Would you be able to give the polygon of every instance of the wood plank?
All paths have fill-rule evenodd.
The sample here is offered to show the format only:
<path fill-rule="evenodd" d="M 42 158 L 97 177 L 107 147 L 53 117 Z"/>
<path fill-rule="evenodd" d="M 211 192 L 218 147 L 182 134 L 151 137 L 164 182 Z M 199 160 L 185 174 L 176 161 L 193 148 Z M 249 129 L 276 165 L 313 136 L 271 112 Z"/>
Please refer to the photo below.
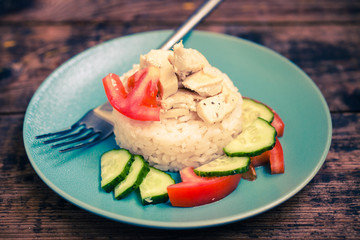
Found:
<path fill-rule="evenodd" d="M 93 25 L 82 27 L 81 26 L 73 27 L 69 25 L 63 26 L 47 26 L 25 27 L 0 27 L 0 41 L 4 47 L 0 48 L 0 66 L 2 66 L 0 76 L 0 112 L 4 113 L 19 112 L 24 112 L 33 94 L 46 77 L 59 66 L 73 56 L 98 43 L 122 35 L 123 26 L 118 27 L 114 26 L 107 29 L 107 33 Z M 25 36 L 27 41 L 22 41 Z"/>
<path fill-rule="evenodd" d="M 120 236 L 124 239 L 144 238 L 153 239 L 176 239 L 180 236 L 184 239 L 198 238 L 215 239 L 245 239 L 256 237 L 263 239 L 326 239 L 337 238 L 356 239 L 360 234 L 358 226 L 358 216 L 360 208 L 360 200 L 359 196 L 360 178 L 359 172 L 360 166 L 358 159 L 360 152 L 360 134 L 358 130 L 360 126 L 360 113 L 334 113 L 332 117 L 334 129 L 334 133 L 330 151 L 325 163 L 317 175 L 306 187 L 293 197 L 279 206 L 267 212 L 245 220 L 222 226 L 206 229 L 174 231 L 142 228 L 105 219 L 83 210 L 64 200 L 43 183 L 33 170 L 28 160 L 23 147 L 21 130 L 23 122 L 23 114 L 14 114 L 6 116 L 0 116 L 0 147 L 0 182 L 0 238 L 53 238 L 64 237 L 84 239 L 88 238 Z"/>
<path fill-rule="evenodd" d="M 25 152 L 22 136 L 24 112 L 33 94 L 46 77 L 61 64 L 86 49 L 109 39 L 134 33 L 162 29 L 173 29 L 186 19 L 204 0 L 184 0 L 174 1 L 152 0 L 112 0 L 100 1 L 23 0 L 19 1 L 0 1 L 0 193 L 0 239 L 62 238 L 81 239 L 87 238 L 156 239 L 248 239 L 252 238 L 267 239 L 360 239 L 359 217 L 360 205 L 360 165 L 359 161 L 360 149 L 360 50 L 358 46 L 360 41 L 360 2 L 351 0 L 271 0 L 241 0 L 226 0 L 197 29 L 228 34 L 250 40 L 275 50 L 295 63 L 311 77 L 324 95 L 332 113 L 333 135 L 329 153 L 320 171 L 308 185 L 292 198 L 275 208 L 252 218 L 217 227 L 192 230 L 165 230 L 142 228 L 109 220 L 83 210 L 66 201 L 49 188 L 37 175 L 31 166 Z M 13 8 L 8 10 L 2 5 L 10 3 Z"/>
<path fill-rule="evenodd" d="M 72 1 L 46 0 L 34 0 L 31 4 L 27 4 L 23 6 L 18 6 L 18 11 L 12 11 L 0 17 L 0 21 L 9 22 L 63 22 L 86 21 L 94 22 L 113 21 L 128 22 L 142 24 L 146 22 L 169 24 L 178 24 L 183 21 L 199 6 L 203 3 L 203 0 L 192 0 L 169 1 L 155 0 L 141 1 L 127 0 L 119 1 L 115 0 L 103 1 L 90 1 L 86 0 Z M 229 0 L 223 2 L 219 7 L 206 21 L 208 23 L 214 23 L 218 22 L 225 23 L 246 22 L 250 24 L 257 24 L 266 25 L 274 23 L 288 24 L 309 23 L 307 24 L 320 23 L 348 23 L 359 22 L 360 15 L 355 13 L 360 7 L 359 1 L 346 0 L 342 1 L 332 0 L 302 1 L 272 0 L 273 1 L 259 0 L 255 2 L 251 0 L 238 1 L 234 0 Z"/>
<path fill-rule="evenodd" d="M 295 63 L 311 77 L 320 89 L 328 103 L 331 111 L 360 111 L 360 88 L 358 79 L 360 79 L 360 61 L 358 57 L 360 53 L 358 46 L 360 39 L 360 31 L 358 26 L 339 26 L 335 25 L 317 26 L 262 26 L 216 25 L 209 26 L 201 25 L 197 29 L 223 33 L 250 40 L 275 50 Z M 55 25 L 27 26 L 0 26 L 0 41 L 3 46 L 0 50 L 0 64 L 2 68 L 0 75 L 0 113 L 24 112 L 33 94 L 46 77 L 61 64 L 83 50 L 102 42 L 116 37 L 133 33 L 159 29 L 163 29 L 164 26 L 153 26 L 147 25 L 136 27 L 129 27 L 122 25 L 104 24 L 66 25 L 59 26 Z M 26 37 L 26 41 L 22 40 Z"/>

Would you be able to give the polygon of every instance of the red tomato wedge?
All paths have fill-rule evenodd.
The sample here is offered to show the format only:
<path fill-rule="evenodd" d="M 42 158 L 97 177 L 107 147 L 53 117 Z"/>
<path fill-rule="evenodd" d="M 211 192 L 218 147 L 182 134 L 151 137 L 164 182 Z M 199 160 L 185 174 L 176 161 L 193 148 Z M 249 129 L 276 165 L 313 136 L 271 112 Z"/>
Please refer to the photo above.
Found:
<path fill-rule="evenodd" d="M 106 76 L 103 80 L 104 89 L 110 104 L 118 111 L 129 118 L 142 121 L 160 121 L 160 106 L 157 97 L 159 89 L 160 79 L 159 81 L 160 74 L 159 69 L 154 67 L 150 67 L 145 69 L 140 70 L 130 77 L 129 77 L 127 86 L 128 92 L 126 90 L 118 75 L 111 73 Z"/>
<path fill-rule="evenodd" d="M 171 185 L 167 189 L 170 201 L 173 206 L 180 207 L 193 207 L 202 205 L 214 202 L 219 200 L 225 197 L 235 190 L 238 185 L 241 178 L 241 174 L 234 175 L 222 177 L 212 177 L 210 178 L 200 177 L 195 174 L 192 167 L 188 167 L 181 170 L 180 173 L 183 182 Z"/>
<path fill-rule="evenodd" d="M 283 150 L 280 141 L 276 137 L 276 142 L 274 148 L 261 154 L 257 156 L 251 157 L 251 164 L 255 167 L 262 166 L 267 164 L 270 163 L 270 167 L 272 175 L 273 174 L 279 174 L 284 173 L 284 159 Z"/>
<path fill-rule="evenodd" d="M 193 170 L 195 168 L 187 167 L 179 171 L 182 182 L 204 182 L 209 180 L 209 178 L 203 177 L 198 176 Z"/>
<path fill-rule="evenodd" d="M 274 174 L 279 174 L 284 173 L 284 159 L 283 150 L 280 142 L 277 138 L 276 141 L 274 148 L 272 150 L 271 149 L 269 154 L 270 156 L 270 163 L 271 173 Z"/>
<path fill-rule="evenodd" d="M 270 160 L 270 150 L 268 151 L 262 153 L 262 154 L 252 157 L 251 158 L 251 164 L 255 167 L 262 166 L 268 164 Z"/>

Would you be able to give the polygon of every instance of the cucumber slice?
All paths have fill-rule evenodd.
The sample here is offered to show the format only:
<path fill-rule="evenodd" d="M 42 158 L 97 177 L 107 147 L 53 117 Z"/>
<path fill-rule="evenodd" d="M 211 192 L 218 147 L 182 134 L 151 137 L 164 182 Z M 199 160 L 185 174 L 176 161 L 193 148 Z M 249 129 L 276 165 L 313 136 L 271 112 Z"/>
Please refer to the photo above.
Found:
<path fill-rule="evenodd" d="M 194 172 L 198 175 L 203 177 L 222 176 L 232 175 L 242 173 L 244 173 L 248 171 L 250 163 L 250 158 L 248 157 L 231 157 L 224 155 L 210 162 L 199 167 L 194 169 Z"/>
<path fill-rule="evenodd" d="M 143 205 L 154 204 L 160 203 L 167 202 L 169 198 L 168 195 L 167 191 L 167 187 L 172 184 L 175 184 L 175 180 L 168 174 L 164 172 L 153 167 L 150 167 L 150 170 L 142 182 L 139 187 L 141 197 Z"/>
<path fill-rule="evenodd" d="M 224 151 L 227 155 L 232 157 L 237 156 L 239 157 L 244 156 L 250 156 L 248 157 L 259 155 L 264 152 L 273 148 L 275 144 L 276 140 L 276 131 L 274 127 L 267 121 L 261 118 L 257 118 L 250 126 L 246 128 L 233 140 L 229 144 L 225 146 Z"/>
<path fill-rule="evenodd" d="M 136 155 L 135 154 L 133 163 L 132 163 L 128 174 L 125 179 L 118 184 L 114 189 L 114 197 L 119 200 L 125 197 L 129 194 L 140 185 L 143 180 L 149 171 L 150 170 L 148 164 L 146 164 L 142 156 L 138 155 Z"/>
<path fill-rule="evenodd" d="M 118 184 L 126 177 L 129 171 L 131 164 L 133 160 L 133 157 L 128 150 L 124 149 L 120 149 L 116 150 L 111 150 L 104 153 L 101 157 L 101 187 L 107 192 L 111 192 L 115 187 Z"/>
<path fill-rule="evenodd" d="M 247 98 L 243 99 L 242 109 L 242 113 L 243 129 L 247 128 L 250 124 L 254 122 L 258 117 L 260 117 L 270 123 L 273 121 L 274 117 L 274 113 L 265 105 L 260 102 Z"/>

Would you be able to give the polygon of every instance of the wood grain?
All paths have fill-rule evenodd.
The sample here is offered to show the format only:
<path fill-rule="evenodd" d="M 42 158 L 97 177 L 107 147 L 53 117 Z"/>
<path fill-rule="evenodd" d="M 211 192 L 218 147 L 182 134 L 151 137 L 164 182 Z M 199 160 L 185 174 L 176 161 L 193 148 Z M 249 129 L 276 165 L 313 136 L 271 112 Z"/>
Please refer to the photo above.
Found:
<path fill-rule="evenodd" d="M 198 30 L 218 31 L 258 43 L 276 51 L 292 61 L 302 69 L 312 78 L 324 95 L 332 111 L 360 111 L 360 89 L 359 85 L 360 73 L 360 61 L 358 57 L 360 53 L 358 46 L 360 31 L 357 26 L 331 26 L 333 37 L 329 36 L 328 30 L 330 26 L 269 26 L 265 27 L 257 26 L 242 27 L 235 25 L 229 25 L 225 27 L 214 27 L 200 26 Z M 0 112 L 24 112 L 31 97 L 43 80 L 54 70 L 68 59 L 92 46 L 110 39 L 123 35 L 125 30 L 127 34 L 151 30 L 147 26 L 133 27 L 130 31 L 121 26 L 116 26 L 104 24 L 91 24 L 87 26 L 66 25 L 56 26 L 42 26 L 0 27 L 1 35 L 0 40 L 4 42 L 12 42 L 13 46 L 2 49 L 0 53 L 3 57 L 0 60 L 4 77 L 0 82 L 0 99 L 4 104 L 0 104 Z M 28 41 L 21 41 L 25 31 Z M 44 31 L 49 36 L 43 36 Z M 156 29 L 162 29 L 159 25 Z M 21 100 L 16 98 L 22 96 Z"/>
<path fill-rule="evenodd" d="M 36 22 L 98 22 L 108 21 L 115 22 L 128 22 L 132 25 L 144 22 L 150 22 L 153 24 L 163 23 L 169 25 L 178 24 L 183 21 L 199 6 L 204 2 L 200 0 L 189 1 L 187 0 L 169 1 L 156 0 L 140 1 L 118 1 L 114 0 L 106 1 L 98 1 L 80 0 L 73 2 L 69 1 L 49 0 L 33 0 L 29 5 L 30 7 L 23 9 L 17 13 L 2 16 L 0 19 L 6 22 L 17 22 L 21 21 Z M 359 1 L 346 0 L 342 1 L 332 0 L 320 0 L 294 1 L 274 0 L 270 1 L 264 0 L 259 0 L 255 2 L 251 0 L 226 0 L 219 7 L 205 22 L 209 24 L 219 22 L 224 23 L 245 22 L 250 24 L 260 24 L 264 25 L 276 23 L 288 24 L 291 23 L 307 24 L 332 23 L 350 23 L 359 22 L 360 17 L 357 13 L 360 7 Z"/>
<path fill-rule="evenodd" d="M 311 77 L 324 96 L 330 108 L 333 128 L 333 134 L 329 153 L 323 166 L 311 182 L 296 195 L 279 206 L 262 214 L 245 220 L 211 228 L 191 230 L 164 230 L 144 228 L 106 219 L 83 210 L 61 198 L 40 179 L 31 166 L 23 145 L 22 126 L 25 112 L 32 95 L 49 74 L 68 59 L 92 46 L 117 37 L 139 32 L 163 29 L 174 29 L 192 13 L 203 1 L 122 0 L 92 1 L 88 0 L 70 1 L 48 0 L 14 1 L 10 4 L 6 0 L 0 2 L 0 35 L 0 226 L 0 239 L 50 239 L 88 239 L 249 239 L 253 238 L 268 239 L 360 239 L 359 215 L 360 207 L 360 57 L 360 1 L 339 0 L 257 0 L 225 0 L 197 29 L 227 34 L 249 40 L 274 50 L 292 61 Z"/>

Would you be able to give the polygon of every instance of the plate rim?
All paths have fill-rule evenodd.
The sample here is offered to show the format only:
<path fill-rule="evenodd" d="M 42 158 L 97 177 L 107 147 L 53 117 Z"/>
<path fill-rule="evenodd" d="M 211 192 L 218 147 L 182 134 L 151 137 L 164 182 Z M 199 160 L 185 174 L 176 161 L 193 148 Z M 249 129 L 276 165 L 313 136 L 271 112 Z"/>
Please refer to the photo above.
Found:
<path fill-rule="evenodd" d="M 233 41 L 239 41 L 275 56 L 280 60 L 290 65 L 295 69 L 303 76 L 316 92 L 317 97 L 321 100 L 321 104 L 325 111 L 328 122 L 327 127 L 327 136 L 326 143 L 320 158 L 315 167 L 304 181 L 281 198 L 264 206 L 245 213 L 203 221 L 188 222 L 178 221 L 167 222 L 163 221 L 148 220 L 125 216 L 95 207 L 74 197 L 62 190 L 46 177 L 39 167 L 32 155 L 30 150 L 32 146 L 28 144 L 25 133 L 29 116 L 29 109 L 40 96 L 41 90 L 51 83 L 50 79 L 54 78 L 54 76 L 67 69 L 72 63 L 80 61 L 91 53 L 95 49 L 111 43 L 113 41 L 117 41 L 124 38 L 136 37 L 141 35 L 152 34 L 165 34 L 169 35 L 174 30 L 156 30 L 130 34 L 112 39 L 91 47 L 75 55 L 60 65 L 47 76 L 39 86 L 33 95 L 27 107 L 24 118 L 23 127 L 23 139 L 26 153 L 32 166 L 36 173 L 49 188 L 66 200 L 80 208 L 102 217 L 125 223 L 144 227 L 170 229 L 182 229 L 199 228 L 216 226 L 246 219 L 257 215 L 269 210 L 283 203 L 295 195 L 305 187 L 315 176 L 324 164 L 330 148 L 332 137 L 332 124 L 330 111 L 325 99 L 319 88 L 315 83 L 306 73 L 290 60 L 286 58 L 277 52 L 267 47 L 251 41 L 227 34 L 199 30 L 195 30 L 190 33 L 192 35 L 202 35 L 213 36 L 219 38 L 224 38 Z"/>

